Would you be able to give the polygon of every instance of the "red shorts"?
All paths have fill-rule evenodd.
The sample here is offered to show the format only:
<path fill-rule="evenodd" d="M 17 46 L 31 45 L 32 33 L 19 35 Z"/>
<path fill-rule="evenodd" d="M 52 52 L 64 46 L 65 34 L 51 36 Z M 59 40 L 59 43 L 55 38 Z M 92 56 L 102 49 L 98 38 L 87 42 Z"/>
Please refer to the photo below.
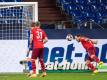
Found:
<path fill-rule="evenodd" d="M 44 48 L 37 48 L 33 49 L 31 58 L 34 59 L 38 59 L 36 58 L 43 59 L 44 53 Z"/>
<path fill-rule="evenodd" d="M 91 58 L 91 55 L 96 55 L 96 51 L 95 48 L 91 47 L 93 48 L 89 48 L 87 51 L 88 53 L 87 60 L 93 61 L 95 60 Z"/>

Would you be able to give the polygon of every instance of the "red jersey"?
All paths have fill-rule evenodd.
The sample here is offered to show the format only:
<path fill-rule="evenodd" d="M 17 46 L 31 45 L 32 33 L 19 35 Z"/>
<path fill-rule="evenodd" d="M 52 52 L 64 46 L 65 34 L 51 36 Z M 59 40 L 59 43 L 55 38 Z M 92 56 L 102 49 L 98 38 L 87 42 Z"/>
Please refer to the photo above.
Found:
<path fill-rule="evenodd" d="M 87 38 L 83 37 L 82 38 L 81 36 L 80 41 L 85 49 L 87 50 L 91 48 L 94 48 L 94 45 L 92 41 Z"/>
<path fill-rule="evenodd" d="M 31 33 L 32 35 L 33 33 L 33 40 L 34 48 L 44 48 L 44 44 L 43 41 L 45 38 L 46 37 L 47 37 L 45 32 L 41 29 L 37 27 L 38 28 L 32 28 Z"/>

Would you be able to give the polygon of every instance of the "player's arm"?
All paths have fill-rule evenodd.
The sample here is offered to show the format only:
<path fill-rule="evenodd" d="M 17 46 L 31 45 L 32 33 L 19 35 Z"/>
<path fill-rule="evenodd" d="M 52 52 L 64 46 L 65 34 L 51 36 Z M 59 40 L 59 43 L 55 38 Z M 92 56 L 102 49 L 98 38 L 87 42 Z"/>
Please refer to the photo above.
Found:
<path fill-rule="evenodd" d="M 46 36 L 43 40 L 43 42 L 44 44 L 48 42 L 48 38 Z"/>
<path fill-rule="evenodd" d="M 43 30 L 43 42 L 44 44 L 48 42 L 48 38 L 45 32 Z"/>
<path fill-rule="evenodd" d="M 85 41 L 88 41 L 94 44 L 97 44 L 98 41 L 97 40 L 93 40 L 88 38 L 85 38 Z"/>
<path fill-rule="evenodd" d="M 92 40 L 91 41 L 93 44 L 97 44 L 99 42 L 96 40 Z"/>
<path fill-rule="evenodd" d="M 32 48 L 33 36 L 34 35 L 30 33 L 30 40 L 28 45 L 30 46 L 28 47 L 26 56 L 28 59 L 29 55 L 29 54 Z"/>
<path fill-rule="evenodd" d="M 30 37 L 30 48 L 32 46 L 33 38 L 33 34 L 31 32 Z"/>

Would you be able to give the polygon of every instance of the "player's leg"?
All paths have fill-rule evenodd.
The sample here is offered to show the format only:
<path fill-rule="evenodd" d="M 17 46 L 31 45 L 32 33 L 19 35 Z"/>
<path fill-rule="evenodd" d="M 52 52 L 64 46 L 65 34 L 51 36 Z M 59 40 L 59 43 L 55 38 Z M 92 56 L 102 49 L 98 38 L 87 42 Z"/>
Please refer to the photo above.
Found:
<path fill-rule="evenodd" d="M 99 58 L 95 55 L 91 55 L 90 57 L 96 62 L 99 63 L 100 62 Z"/>
<path fill-rule="evenodd" d="M 46 76 L 46 71 L 44 61 L 43 56 L 44 58 L 44 48 L 41 48 L 40 50 L 39 59 L 41 66 L 42 72 L 43 70 L 42 77 L 44 77 Z"/>
<path fill-rule="evenodd" d="M 92 60 L 89 56 L 86 61 L 86 65 L 87 65 L 89 69 L 93 71 L 93 73 L 97 73 L 98 71 L 97 70 L 91 62 L 92 62 Z"/>
<path fill-rule="evenodd" d="M 30 77 L 31 77 L 35 78 L 36 76 L 36 63 L 35 62 L 38 56 L 39 52 L 39 50 L 37 49 L 33 49 L 32 56 L 31 57 L 32 61 L 31 59 L 32 65 L 32 73 Z"/>
<path fill-rule="evenodd" d="M 96 61 L 100 67 L 103 65 L 103 62 L 99 60 L 97 56 L 95 55 L 94 55 L 89 56 L 93 59 L 95 60 L 93 61 Z"/>
<path fill-rule="evenodd" d="M 92 59 L 96 62 L 99 63 L 100 61 L 96 55 L 95 56 L 96 52 L 95 48 L 90 48 L 89 50 L 88 48 L 88 53 L 91 59 Z"/>
<path fill-rule="evenodd" d="M 96 54 L 96 50 L 93 48 L 89 49 L 88 51 L 91 58 L 92 59 L 96 62 L 101 66 L 103 65 L 103 61 L 102 63 L 97 56 L 94 54 Z"/>
<path fill-rule="evenodd" d="M 30 75 L 31 77 L 32 71 L 32 61 L 28 61 L 28 63 L 29 73 L 27 73 L 28 78 Z"/>
<path fill-rule="evenodd" d="M 28 61 L 29 70 L 31 71 L 32 69 L 32 62 L 30 61 Z"/>

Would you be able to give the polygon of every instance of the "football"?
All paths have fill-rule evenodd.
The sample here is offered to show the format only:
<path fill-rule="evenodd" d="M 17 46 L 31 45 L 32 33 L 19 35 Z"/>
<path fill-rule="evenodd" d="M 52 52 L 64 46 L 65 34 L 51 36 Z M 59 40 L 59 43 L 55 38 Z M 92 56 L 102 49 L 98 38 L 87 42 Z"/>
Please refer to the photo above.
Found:
<path fill-rule="evenodd" d="M 73 40 L 73 36 L 71 34 L 67 34 L 67 35 L 66 37 L 67 41 L 72 41 Z"/>

